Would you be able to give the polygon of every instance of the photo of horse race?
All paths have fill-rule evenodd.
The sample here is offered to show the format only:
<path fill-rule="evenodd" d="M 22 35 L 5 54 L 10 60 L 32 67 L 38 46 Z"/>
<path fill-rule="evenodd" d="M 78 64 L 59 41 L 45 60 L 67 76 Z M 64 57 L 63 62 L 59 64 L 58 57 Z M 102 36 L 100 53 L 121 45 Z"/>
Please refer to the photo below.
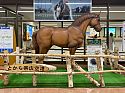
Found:
<path fill-rule="evenodd" d="M 49 21 L 56 20 L 73 20 L 79 16 L 84 13 L 87 13 L 91 11 L 92 1 L 93 0 L 34 0 L 34 20 L 38 21 L 45 20 Z"/>

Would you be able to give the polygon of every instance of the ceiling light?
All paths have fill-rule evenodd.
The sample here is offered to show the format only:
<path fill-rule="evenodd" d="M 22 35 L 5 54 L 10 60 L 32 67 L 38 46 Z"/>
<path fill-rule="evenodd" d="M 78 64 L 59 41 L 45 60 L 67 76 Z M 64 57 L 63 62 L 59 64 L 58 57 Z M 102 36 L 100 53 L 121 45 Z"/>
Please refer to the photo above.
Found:
<path fill-rule="evenodd" d="M 33 3 L 36 4 L 45 4 L 43 5 L 48 4 L 53 4 L 51 3 Z"/>
<path fill-rule="evenodd" d="M 84 5 L 85 4 L 92 4 L 90 3 L 66 3 L 69 4 L 73 5 L 76 4 L 74 5 L 80 4 Z"/>
<path fill-rule="evenodd" d="M 33 7 L 19 7 L 22 9 L 33 9 Z"/>
<path fill-rule="evenodd" d="M 125 11 L 110 11 L 108 12 L 117 13 L 117 12 L 120 13 L 124 13 Z M 99 12 L 104 13 L 108 11 L 91 11 L 94 12 Z"/>
<path fill-rule="evenodd" d="M 10 13 L 15 14 L 17 13 L 12 12 L 14 11 L 9 11 Z"/>
<path fill-rule="evenodd" d="M 22 13 L 27 12 L 33 12 L 35 11 L 17 11 L 21 13 L 22 12 Z"/>
<path fill-rule="evenodd" d="M 4 7 L 0 7 L 1 8 L 2 8 Z"/>
<path fill-rule="evenodd" d="M 1 13 L 6 11 L 0 11 Z"/>
<path fill-rule="evenodd" d="M 91 7 L 95 9 L 95 8 L 99 9 L 98 8 L 104 9 L 108 7 Z M 110 6 L 109 8 L 111 8 Z"/>

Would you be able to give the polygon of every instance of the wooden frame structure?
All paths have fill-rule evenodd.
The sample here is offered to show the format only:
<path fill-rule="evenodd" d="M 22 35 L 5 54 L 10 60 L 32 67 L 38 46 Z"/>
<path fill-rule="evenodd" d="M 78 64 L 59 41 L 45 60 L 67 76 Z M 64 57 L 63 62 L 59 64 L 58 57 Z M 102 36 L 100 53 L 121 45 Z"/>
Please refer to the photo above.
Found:
<path fill-rule="evenodd" d="M 32 74 L 32 76 L 33 86 L 37 86 L 37 74 L 55 75 L 68 75 L 68 87 L 73 87 L 73 75 L 76 74 L 85 74 L 86 78 L 87 78 L 94 84 L 98 87 L 105 87 L 105 85 L 103 77 L 103 73 L 113 72 L 118 73 L 125 73 L 125 67 L 119 64 L 118 65 L 118 60 L 120 59 L 124 59 L 125 61 L 125 56 L 119 56 L 118 54 L 118 50 L 119 49 L 115 48 L 114 53 L 114 55 L 109 55 L 109 53 L 105 52 L 106 55 L 99 55 L 99 54 L 97 51 L 95 55 L 70 55 L 68 50 L 65 54 L 34 54 L 35 52 L 36 51 L 32 50 L 32 54 L 21 53 L 17 52 L 16 54 L 16 52 L 9 54 L 6 52 L 4 54 L 0 53 L 0 57 L 1 56 L 3 57 L 5 61 L 4 66 L 5 69 L 4 70 L 0 70 L 0 74 L 3 74 L 4 76 L 4 85 L 7 85 L 9 83 L 8 74 Z M 22 72 L 18 71 L 14 72 L 12 71 L 7 71 L 6 67 L 8 64 L 8 56 L 19 56 L 23 57 L 22 56 L 26 57 L 27 56 L 31 56 L 32 58 L 32 64 L 36 64 L 36 57 L 44 56 L 47 57 L 49 56 L 54 57 L 65 57 L 66 59 L 67 72 L 34 72 L 36 71 L 28 72 Z M 92 57 L 96 58 L 96 62 L 98 71 L 88 72 L 86 71 L 73 60 L 76 58 L 89 58 L 87 57 Z M 103 70 L 101 65 L 101 61 L 100 58 L 104 58 L 105 59 L 105 63 L 109 63 L 111 67 L 111 69 L 114 69 L 112 70 Z M 95 73 L 99 75 L 99 79 L 98 81 L 96 80 L 92 77 L 91 78 L 91 74 L 95 74 Z M 81 72 L 74 72 L 74 68 L 72 67 L 74 67 L 78 70 Z M 111 59 L 114 59 L 114 61 L 113 63 Z"/>

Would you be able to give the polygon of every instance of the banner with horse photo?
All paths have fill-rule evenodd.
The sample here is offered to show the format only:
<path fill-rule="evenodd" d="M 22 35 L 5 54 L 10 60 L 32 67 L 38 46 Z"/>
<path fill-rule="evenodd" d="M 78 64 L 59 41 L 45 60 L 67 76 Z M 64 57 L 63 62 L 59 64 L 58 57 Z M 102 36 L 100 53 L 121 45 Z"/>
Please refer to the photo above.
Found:
<path fill-rule="evenodd" d="M 59 21 L 57 20 L 62 21 L 68 20 L 72 21 L 70 20 L 74 20 L 78 17 L 84 13 L 89 13 L 91 11 L 92 1 L 93 0 L 34 0 L 34 20 L 37 21 L 55 21 L 53 20 Z"/>

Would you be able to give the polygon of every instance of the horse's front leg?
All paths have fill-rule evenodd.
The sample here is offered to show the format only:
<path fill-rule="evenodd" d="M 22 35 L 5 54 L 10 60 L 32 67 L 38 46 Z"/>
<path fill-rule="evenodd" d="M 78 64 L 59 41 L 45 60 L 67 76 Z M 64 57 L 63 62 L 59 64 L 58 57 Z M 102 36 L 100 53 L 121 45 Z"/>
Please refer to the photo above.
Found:
<path fill-rule="evenodd" d="M 40 47 L 39 52 L 39 54 L 47 54 L 47 52 L 48 52 L 50 48 L 44 48 Z M 42 56 L 38 58 L 38 62 L 39 64 L 43 64 L 44 58 L 44 56 Z"/>
<path fill-rule="evenodd" d="M 70 54 L 70 55 L 74 55 L 76 51 L 77 48 L 75 47 L 73 48 L 69 48 Z M 75 68 L 72 64 L 72 70 L 74 71 Z M 73 60 L 74 62 L 74 58 L 71 59 L 71 65 Z"/>
<path fill-rule="evenodd" d="M 77 48 L 75 47 L 73 48 L 69 48 L 70 54 L 70 55 L 74 55 Z"/>

